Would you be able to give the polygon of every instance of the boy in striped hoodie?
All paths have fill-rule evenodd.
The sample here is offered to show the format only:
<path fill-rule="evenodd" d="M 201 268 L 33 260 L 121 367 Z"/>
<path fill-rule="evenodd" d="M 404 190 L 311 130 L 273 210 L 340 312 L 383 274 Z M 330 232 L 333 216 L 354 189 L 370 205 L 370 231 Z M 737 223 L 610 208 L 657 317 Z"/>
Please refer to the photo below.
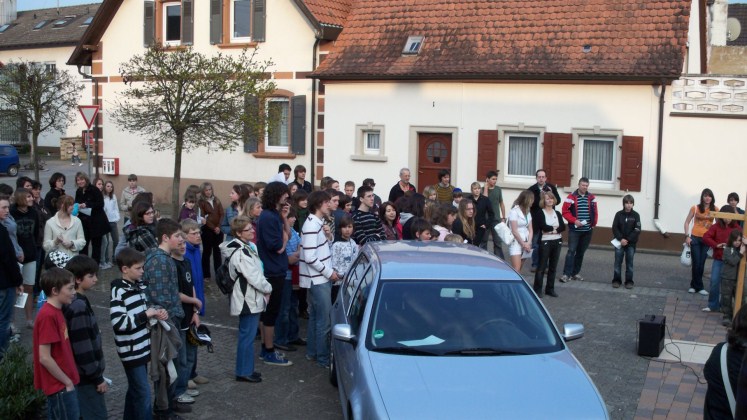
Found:
<path fill-rule="evenodd" d="M 124 367 L 128 382 L 128 388 L 125 401 L 124 418 L 131 419 L 152 419 L 152 404 L 147 367 L 150 357 L 150 333 L 148 319 L 153 318 L 164 320 L 169 317 L 165 309 L 147 308 L 145 286 L 141 281 L 145 259 L 143 254 L 131 248 L 125 248 L 116 255 L 116 263 L 121 272 L 121 279 L 115 279 L 111 284 L 111 294 L 110 315 L 118 354 Z"/>

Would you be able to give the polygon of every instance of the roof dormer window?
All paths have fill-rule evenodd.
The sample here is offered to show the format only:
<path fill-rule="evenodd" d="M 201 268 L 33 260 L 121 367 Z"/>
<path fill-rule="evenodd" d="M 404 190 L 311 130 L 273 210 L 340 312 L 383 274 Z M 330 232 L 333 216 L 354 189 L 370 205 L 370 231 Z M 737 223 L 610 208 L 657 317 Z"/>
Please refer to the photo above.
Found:
<path fill-rule="evenodd" d="M 409 36 L 402 52 L 402 54 L 407 55 L 417 55 L 421 48 L 424 40 L 424 36 Z"/>
<path fill-rule="evenodd" d="M 2 24 L 4 25 L 0 26 L 0 33 L 4 33 L 6 31 L 10 28 L 11 24 Z"/>
<path fill-rule="evenodd" d="M 85 21 L 80 25 L 83 26 L 88 26 L 92 23 L 93 17 L 94 16 L 90 16 L 85 19 Z"/>
<path fill-rule="evenodd" d="M 33 27 L 33 30 L 38 30 L 42 28 L 48 23 L 49 23 L 49 20 L 42 20 Z"/>
<path fill-rule="evenodd" d="M 72 16 L 67 16 L 64 18 L 55 20 L 54 25 L 53 23 L 53 28 L 61 28 L 66 26 L 76 17 Z"/>

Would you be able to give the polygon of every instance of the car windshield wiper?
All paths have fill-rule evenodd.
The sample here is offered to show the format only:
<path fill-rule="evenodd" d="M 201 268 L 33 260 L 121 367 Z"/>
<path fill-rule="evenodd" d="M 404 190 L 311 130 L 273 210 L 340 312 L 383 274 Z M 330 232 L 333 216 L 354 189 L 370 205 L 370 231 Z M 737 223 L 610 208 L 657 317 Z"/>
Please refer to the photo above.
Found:
<path fill-rule="evenodd" d="M 402 346 L 394 346 L 390 347 L 378 347 L 371 350 L 384 353 L 401 354 L 424 355 L 431 356 L 438 356 L 442 354 L 440 353 L 434 352 L 412 347 Z"/>
<path fill-rule="evenodd" d="M 476 356 L 485 355 L 526 355 L 530 353 L 528 353 L 504 349 L 497 348 L 483 347 L 477 347 L 473 348 L 467 348 L 445 352 L 444 355 L 478 355 Z"/>

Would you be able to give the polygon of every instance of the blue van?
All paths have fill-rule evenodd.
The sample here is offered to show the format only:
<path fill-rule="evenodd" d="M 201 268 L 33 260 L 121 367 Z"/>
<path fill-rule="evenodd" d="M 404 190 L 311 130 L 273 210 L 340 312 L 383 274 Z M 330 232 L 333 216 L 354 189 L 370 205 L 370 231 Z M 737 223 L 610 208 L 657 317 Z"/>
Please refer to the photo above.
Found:
<path fill-rule="evenodd" d="M 19 169 L 20 161 L 18 153 L 16 149 L 11 145 L 0 144 L 0 173 L 6 173 L 10 176 L 17 176 Z"/>

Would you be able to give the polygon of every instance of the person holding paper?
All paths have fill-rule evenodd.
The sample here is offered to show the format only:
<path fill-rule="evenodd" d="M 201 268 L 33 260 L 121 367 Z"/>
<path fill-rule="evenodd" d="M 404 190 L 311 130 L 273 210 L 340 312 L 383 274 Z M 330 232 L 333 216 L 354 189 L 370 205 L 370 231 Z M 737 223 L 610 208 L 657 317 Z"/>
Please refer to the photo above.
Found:
<path fill-rule="evenodd" d="M 509 252 L 512 266 L 516 271 L 520 271 L 524 260 L 531 257 L 531 246 L 533 234 L 532 217 L 530 210 L 532 204 L 534 200 L 534 196 L 532 192 L 528 190 L 524 190 L 514 202 L 512 208 L 509 212 L 508 218 L 510 228 L 515 239 L 509 246 Z"/>
<path fill-rule="evenodd" d="M 540 221 L 535 221 L 535 225 L 539 226 L 536 236 L 540 236 L 538 252 L 539 251 L 538 265 L 535 274 L 533 287 L 535 292 L 539 297 L 543 297 L 543 278 L 546 271 L 547 274 L 547 281 L 544 288 L 544 295 L 548 295 L 554 297 L 559 297 L 554 288 L 557 268 L 559 260 L 562 241 L 561 233 L 565 230 L 566 227 L 561 214 L 553 208 L 557 204 L 556 197 L 550 190 L 540 192 L 540 197 L 542 204 L 540 211 L 537 215 Z"/>
<path fill-rule="evenodd" d="M 623 209 L 616 213 L 612 226 L 613 234 L 615 239 L 620 242 L 620 246 L 615 248 L 615 252 L 614 273 L 612 283 L 612 288 L 619 288 L 621 285 L 621 266 L 624 257 L 626 262 L 625 285 L 626 289 L 632 289 L 634 285 L 633 278 L 633 264 L 637 241 L 640 234 L 641 228 L 640 216 L 637 212 L 633 210 L 634 202 L 634 198 L 629 194 L 622 197 Z"/>

